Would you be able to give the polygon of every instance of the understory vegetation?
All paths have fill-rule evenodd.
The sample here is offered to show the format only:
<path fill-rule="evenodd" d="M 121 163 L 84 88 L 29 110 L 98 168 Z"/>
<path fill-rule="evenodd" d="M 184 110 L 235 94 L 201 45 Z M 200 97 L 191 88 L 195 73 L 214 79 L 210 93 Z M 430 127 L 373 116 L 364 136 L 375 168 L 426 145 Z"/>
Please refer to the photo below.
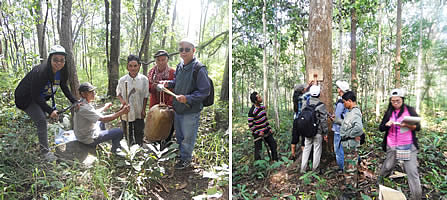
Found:
<path fill-rule="evenodd" d="M 46 162 L 40 158 L 39 153 L 38 140 L 35 127 L 31 119 L 24 112 L 17 109 L 14 104 L 13 93 L 15 87 L 8 87 L 4 82 L 17 83 L 16 77 L 10 75 L 2 74 L 1 94 L 0 125 L 0 199 L 122 199 L 156 199 L 160 198 L 171 199 L 190 199 L 194 197 L 201 199 L 210 196 L 222 197 L 228 195 L 229 176 L 229 133 L 222 124 L 228 123 L 228 104 L 220 101 L 202 111 L 201 122 L 193 157 L 194 168 L 190 171 L 180 172 L 174 170 L 175 157 L 178 146 L 175 142 L 163 151 L 159 151 L 155 144 L 150 148 L 141 148 L 136 145 L 132 146 L 124 158 L 109 153 L 111 145 L 107 143 L 99 145 L 96 149 L 97 160 L 89 167 L 77 161 L 61 160 L 51 163 Z M 58 91 L 56 100 L 60 108 L 68 107 L 68 101 Z M 104 104 L 108 99 L 101 99 L 101 94 L 105 93 L 105 89 L 99 88 L 97 106 Z M 54 151 L 54 133 L 50 128 L 48 135 L 50 146 Z M 119 101 L 115 99 L 111 111 L 119 110 Z M 119 127 L 120 121 L 116 120 L 106 126 Z M 49 128 L 58 122 L 49 121 Z M 216 122 L 216 115 L 220 116 L 220 120 Z"/>
<path fill-rule="evenodd" d="M 238 199 L 336 199 L 341 193 L 340 187 L 344 184 L 341 176 L 336 170 L 335 156 L 323 158 L 320 164 L 321 173 L 309 171 L 304 174 L 299 173 L 300 159 L 296 161 L 290 160 L 290 148 L 293 113 L 288 110 L 281 110 L 281 125 L 279 130 L 275 130 L 275 139 L 278 144 L 278 151 L 279 161 L 271 162 L 264 145 L 262 151 L 264 160 L 254 161 L 253 153 L 254 149 L 253 138 L 247 124 L 247 114 L 239 111 L 233 111 L 233 141 L 232 156 L 233 160 L 232 177 L 233 198 Z M 418 155 L 419 171 L 424 199 L 443 199 L 447 194 L 447 137 L 444 133 L 447 127 L 446 110 L 437 110 L 423 115 L 422 131 L 416 133 L 419 140 L 419 151 Z M 386 153 L 380 148 L 384 133 L 377 130 L 380 122 L 373 119 L 364 122 L 364 130 L 366 134 L 366 143 L 360 147 L 361 163 L 359 167 L 359 192 L 362 199 L 378 199 L 378 192 L 377 178 Z M 410 193 L 407 178 L 403 177 L 393 179 L 385 178 L 385 186 L 401 191 L 408 197 Z M 394 171 L 404 172 L 403 165 L 398 164 Z M 368 115 L 364 110 L 364 119 Z"/>

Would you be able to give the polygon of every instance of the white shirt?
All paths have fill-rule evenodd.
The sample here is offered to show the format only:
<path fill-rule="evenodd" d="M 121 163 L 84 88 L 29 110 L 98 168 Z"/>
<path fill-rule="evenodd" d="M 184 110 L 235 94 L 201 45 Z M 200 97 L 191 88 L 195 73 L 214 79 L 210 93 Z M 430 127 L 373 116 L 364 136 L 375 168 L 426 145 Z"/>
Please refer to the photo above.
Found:
<path fill-rule="evenodd" d="M 137 119 L 142 119 L 141 112 L 142 114 L 144 99 L 149 97 L 149 83 L 147 77 L 143 75 L 138 73 L 134 79 L 128 74 L 120 78 L 116 91 L 117 95 L 122 97 L 126 102 L 126 97 L 125 92 L 126 90 L 125 85 L 125 81 L 128 81 L 128 87 L 127 92 L 129 96 L 130 93 L 128 105 L 130 106 L 130 110 L 128 114 L 129 122 L 135 121 Z M 123 115 L 122 119 L 126 121 L 127 117 Z M 132 89 L 135 89 L 135 93 L 130 94 Z"/>

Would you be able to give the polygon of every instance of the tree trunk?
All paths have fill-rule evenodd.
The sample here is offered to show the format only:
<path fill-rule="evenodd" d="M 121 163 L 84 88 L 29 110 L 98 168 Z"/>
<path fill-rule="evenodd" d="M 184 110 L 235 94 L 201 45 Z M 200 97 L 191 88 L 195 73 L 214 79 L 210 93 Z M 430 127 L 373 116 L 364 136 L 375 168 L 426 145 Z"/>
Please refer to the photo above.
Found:
<path fill-rule="evenodd" d="M 110 63 L 109 58 L 109 40 L 108 42 L 109 36 L 109 30 L 108 26 L 110 22 L 109 19 L 109 8 L 110 8 L 109 4 L 109 0 L 104 0 L 105 6 L 105 18 L 106 28 L 105 33 L 106 31 L 105 43 L 106 61 L 106 65 L 108 69 Z"/>
<path fill-rule="evenodd" d="M 307 51 L 306 55 L 307 59 L 306 67 L 307 77 L 307 81 L 312 80 L 312 76 L 308 74 L 314 70 L 317 71 L 322 70 L 323 77 L 317 79 L 323 78 L 323 82 L 320 84 L 321 88 L 320 97 L 321 101 L 326 105 L 327 109 L 330 113 L 333 113 L 332 90 L 332 13 L 332 1 L 328 0 L 319 1 L 310 1 L 309 24 L 309 29 Z M 331 155 L 328 153 L 333 151 L 333 132 L 329 130 L 329 141 L 323 145 L 323 158 Z M 330 122 L 328 121 L 330 127 Z"/>
<path fill-rule="evenodd" d="M 423 38 L 422 31 L 423 11 L 423 1 L 421 0 L 420 3 L 421 14 L 420 15 L 419 38 L 419 44 L 418 59 L 417 72 L 416 91 L 416 112 L 419 113 L 420 113 L 421 100 L 422 86 L 422 36 Z"/>
<path fill-rule="evenodd" d="M 61 18 L 60 41 L 61 45 L 64 47 L 67 54 L 66 59 L 66 67 L 68 67 L 68 75 L 69 79 L 68 79 L 72 95 L 73 94 L 79 98 L 79 91 L 78 93 L 79 84 L 76 66 L 72 50 L 72 26 L 71 22 L 72 10 L 72 0 L 65 0 L 62 4 L 61 14 Z"/>
<path fill-rule="evenodd" d="M 47 60 L 48 55 L 47 54 L 47 46 L 45 40 L 45 26 L 48 14 L 48 12 L 49 8 L 47 7 L 46 15 L 45 19 L 44 19 L 42 11 L 43 4 L 42 0 L 38 0 L 38 2 L 35 2 L 39 4 L 36 8 L 38 9 L 34 12 L 36 12 L 37 16 L 35 20 L 37 31 L 38 45 L 39 49 L 40 61 L 42 64 L 46 58 Z M 31 14 L 34 15 L 34 14 L 31 10 Z"/>
<path fill-rule="evenodd" d="M 171 32 L 175 32 L 174 26 L 175 28 L 176 12 L 177 0 L 175 0 L 173 13 L 172 17 L 171 28 Z M 173 49 L 175 49 L 176 43 L 174 40 L 174 36 L 172 34 L 171 39 L 170 48 Z"/>
<path fill-rule="evenodd" d="M 274 81 L 273 85 L 274 85 L 272 92 L 273 92 L 274 112 L 275 112 L 276 130 L 279 130 L 280 128 L 280 122 L 278 108 L 278 103 L 279 93 L 280 91 L 278 86 L 277 69 L 279 68 L 278 63 L 279 58 L 278 57 L 278 32 L 277 27 L 275 27 L 274 46 L 274 61 L 275 65 L 274 74 Z M 276 6 L 276 1 L 275 4 Z"/>
<path fill-rule="evenodd" d="M 262 15 L 263 27 L 263 95 L 264 105 L 266 108 L 267 111 L 268 109 L 268 87 L 267 68 L 267 60 L 266 56 L 267 42 L 266 21 L 266 7 L 267 5 L 266 0 L 263 0 L 263 11 Z"/>
<path fill-rule="evenodd" d="M 355 0 L 351 0 L 351 7 L 352 5 L 351 12 L 351 78 L 352 92 L 353 90 L 356 94 L 357 92 L 358 82 L 357 77 L 356 48 L 356 30 L 357 20 L 355 4 Z"/>
<path fill-rule="evenodd" d="M 153 13 L 151 13 L 151 0 L 148 0 L 147 7 L 147 22 L 144 37 L 139 53 L 139 57 L 141 58 L 144 51 L 145 57 L 143 64 L 143 74 L 145 75 L 147 74 L 148 66 L 149 51 L 149 45 L 150 33 L 151 27 L 156 15 L 156 13 L 160 0 L 156 0 L 153 11 Z"/>
<path fill-rule="evenodd" d="M 400 75 L 400 68 L 401 56 L 400 58 L 401 51 L 400 53 L 401 45 L 401 39 L 402 31 L 401 33 L 402 23 L 401 15 L 402 13 L 402 1 L 400 0 L 398 0 L 397 11 L 397 17 L 396 21 L 397 25 L 397 31 L 396 29 L 397 34 L 396 43 L 396 54 L 395 73 L 395 86 L 396 88 L 400 88 L 400 84 L 401 80 Z"/>
<path fill-rule="evenodd" d="M 207 3 L 205 9 L 204 15 L 202 17 L 202 14 L 201 15 L 200 21 L 199 38 L 199 45 L 200 43 L 200 42 L 204 40 L 205 27 L 206 25 L 207 13 L 209 6 L 209 1 L 207 0 Z M 201 56 L 201 52 L 199 52 L 198 55 L 199 59 Z M 202 11 L 201 13 L 202 13 L 203 13 L 203 8 Z M 203 18 L 203 22 L 202 24 L 202 19 Z M 204 3 L 205 2 L 201 3 L 204 4 Z"/>
<path fill-rule="evenodd" d="M 168 26 L 165 26 L 164 28 L 164 32 L 163 30 L 164 34 L 161 42 L 161 48 L 164 49 L 165 49 L 166 43 L 167 34 Z M 166 11 L 166 16 L 169 16 L 169 13 L 170 5 L 168 0 Z"/>
<path fill-rule="evenodd" d="M 380 1 L 379 5 L 378 18 L 378 38 L 377 47 L 378 51 L 377 60 L 376 74 L 381 74 L 380 72 L 384 73 L 383 72 L 382 61 L 382 47 L 381 49 L 382 43 L 382 4 Z M 380 119 L 381 114 L 380 111 L 380 107 L 382 100 L 382 93 L 384 93 L 380 90 L 382 89 L 381 85 L 385 84 L 381 81 L 382 77 L 380 75 L 375 77 L 376 81 L 375 86 L 376 98 L 375 113 L 375 117 L 376 121 Z"/>
<path fill-rule="evenodd" d="M 225 67 L 224 72 L 224 76 L 223 76 L 221 89 L 220 96 L 220 100 L 223 101 L 229 101 L 229 52 L 227 47 L 226 56 Z"/>
<path fill-rule="evenodd" d="M 114 97 L 116 96 L 116 88 L 118 83 L 119 73 L 119 66 L 120 44 L 120 0 L 111 0 L 111 35 L 110 42 L 111 40 L 110 56 L 110 62 L 108 66 L 108 91 L 107 95 Z"/>
<path fill-rule="evenodd" d="M 343 64 L 344 59 L 343 52 L 343 23 L 342 14 L 340 14 L 339 29 L 339 63 L 338 76 L 340 80 L 343 79 L 343 67 L 344 69 Z M 341 13 L 342 6 L 341 4 L 342 0 L 338 0 L 338 6 Z"/>

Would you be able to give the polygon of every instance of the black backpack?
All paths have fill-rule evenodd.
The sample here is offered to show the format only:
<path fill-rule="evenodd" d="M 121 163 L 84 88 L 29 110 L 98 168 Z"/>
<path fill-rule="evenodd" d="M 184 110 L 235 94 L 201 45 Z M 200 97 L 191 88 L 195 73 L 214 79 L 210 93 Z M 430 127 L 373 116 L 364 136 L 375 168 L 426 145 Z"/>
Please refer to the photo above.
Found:
<path fill-rule="evenodd" d="M 210 92 L 208 96 L 202 101 L 203 106 L 206 107 L 210 106 L 214 104 L 214 85 L 212 80 L 207 73 L 207 77 L 209 81 L 210 85 Z M 205 67 L 206 70 L 206 66 L 199 62 L 198 62 L 193 73 L 193 77 L 196 82 L 197 80 L 197 74 L 199 70 L 203 67 Z"/>
<path fill-rule="evenodd" d="M 320 105 L 324 103 L 320 102 L 318 104 L 310 105 L 308 101 L 306 107 L 305 106 L 297 119 L 297 129 L 300 134 L 308 138 L 314 137 L 317 133 L 318 129 L 317 117 L 316 108 Z"/>

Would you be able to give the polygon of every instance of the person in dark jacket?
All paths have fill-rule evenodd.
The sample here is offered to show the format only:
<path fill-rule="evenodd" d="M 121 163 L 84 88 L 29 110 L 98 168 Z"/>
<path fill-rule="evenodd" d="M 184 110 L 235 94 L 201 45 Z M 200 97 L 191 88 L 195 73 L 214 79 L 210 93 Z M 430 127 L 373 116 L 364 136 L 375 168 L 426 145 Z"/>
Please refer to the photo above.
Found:
<path fill-rule="evenodd" d="M 310 97 L 309 88 L 313 85 L 313 81 L 311 81 L 307 86 L 304 84 L 297 85 L 294 89 L 293 98 L 294 119 L 293 124 L 292 131 L 291 152 L 291 159 L 294 160 L 296 159 L 296 147 L 301 137 L 301 152 L 304 148 L 304 144 L 305 138 L 302 134 L 298 132 L 297 121 L 298 123 L 298 117 L 300 114 L 303 106 L 303 102 L 307 102 L 307 101 Z"/>
<path fill-rule="evenodd" d="M 54 96 L 59 86 L 64 94 L 72 104 L 78 102 L 78 101 L 71 93 L 67 85 L 68 76 L 67 67 L 65 61 L 66 53 L 64 48 L 59 45 L 55 45 L 50 50 L 48 60 L 39 65 L 34 67 L 20 82 L 15 91 L 15 103 L 17 107 L 27 113 L 34 122 L 37 128 L 41 155 L 48 161 L 52 161 L 56 159 L 53 153 L 49 152 L 47 129 L 46 113 L 52 118 L 58 118 Z M 50 98 L 52 101 L 52 106 L 50 106 L 46 103 Z"/>
<path fill-rule="evenodd" d="M 390 175 L 398 160 L 403 161 L 406 174 L 407 173 L 410 190 L 412 197 L 411 199 L 421 199 L 422 195 L 422 190 L 418 170 L 418 163 L 417 159 L 418 147 L 416 133 L 416 131 L 420 131 L 420 123 L 412 124 L 403 122 L 404 117 L 409 116 L 419 116 L 414 109 L 404 103 L 405 97 L 402 89 L 395 89 L 391 91 L 390 102 L 378 130 L 385 132 L 382 145 L 383 150 L 386 151 L 386 158 L 381 168 L 379 178 L 379 184 L 383 184 L 383 178 Z"/>

